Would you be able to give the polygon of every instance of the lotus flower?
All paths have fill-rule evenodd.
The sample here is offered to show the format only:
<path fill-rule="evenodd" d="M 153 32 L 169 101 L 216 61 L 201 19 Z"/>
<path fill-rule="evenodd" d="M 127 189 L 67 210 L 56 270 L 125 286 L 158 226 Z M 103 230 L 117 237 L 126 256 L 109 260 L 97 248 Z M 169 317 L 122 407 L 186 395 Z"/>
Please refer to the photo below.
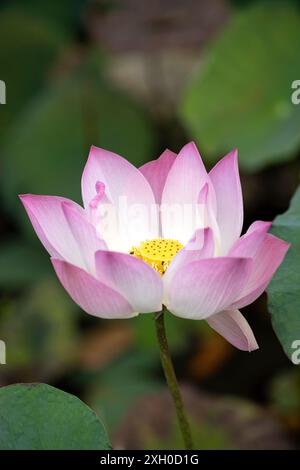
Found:
<path fill-rule="evenodd" d="M 250 304 L 262 294 L 284 257 L 289 245 L 285 242 L 268 233 L 271 222 L 255 221 L 242 237 L 243 204 L 236 149 L 227 155 L 208 173 L 194 143 L 188 143 L 177 155 L 167 149 L 159 158 L 144 165 L 139 170 L 119 155 L 92 146 L 82 177 L 83 208 L 71 200 L 61 197 L 33 195 L 29 194 L 20 196 L 37 235 L 51 256 L 51 260 L 59 280 L 75 302 L 88 313 L 103 318 L 130 318 L 142 313 L 162 311 L 163 304 L 175 316 L 197 320 L 206 320 L 210 326 L 239 349 L 251 351 L 258 347 L 251 328 L 238 309 Z"/>

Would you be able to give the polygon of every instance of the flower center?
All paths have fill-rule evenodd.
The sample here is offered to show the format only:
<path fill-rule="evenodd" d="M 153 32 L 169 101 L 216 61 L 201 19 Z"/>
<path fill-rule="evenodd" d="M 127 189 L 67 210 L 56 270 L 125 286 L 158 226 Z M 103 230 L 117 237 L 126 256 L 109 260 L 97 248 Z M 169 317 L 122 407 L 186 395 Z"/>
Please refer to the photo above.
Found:
<path fill-rule="evenodd" d="M 168 267 L 173 257 L 177 254 L 179 250 L 183 248 L 182 244 L 176 240 L 171 239 L 155 238 L 157 239 L 147 240 L 143 242 L 137 247 L 133 247 L 130 253 L 138 258 L 142 259 L 162 275 L 164 274 Z"/>

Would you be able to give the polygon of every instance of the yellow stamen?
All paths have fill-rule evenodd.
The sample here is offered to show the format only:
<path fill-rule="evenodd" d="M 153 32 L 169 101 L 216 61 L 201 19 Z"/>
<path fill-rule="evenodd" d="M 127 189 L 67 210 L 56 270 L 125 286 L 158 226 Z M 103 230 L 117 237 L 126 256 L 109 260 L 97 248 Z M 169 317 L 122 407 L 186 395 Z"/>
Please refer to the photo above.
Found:
<path fill-rule="evenodd" d="M 143 242 L 137 247 L 133 247 L 130 253 L 146 262 L 163 276 L 168 267 L 173 257 L 177 254 L 179 250 L 183 248 L 182 244 L 176 240 L 170 239 L 156 238 L 158 239 L 147 240 Z"/>

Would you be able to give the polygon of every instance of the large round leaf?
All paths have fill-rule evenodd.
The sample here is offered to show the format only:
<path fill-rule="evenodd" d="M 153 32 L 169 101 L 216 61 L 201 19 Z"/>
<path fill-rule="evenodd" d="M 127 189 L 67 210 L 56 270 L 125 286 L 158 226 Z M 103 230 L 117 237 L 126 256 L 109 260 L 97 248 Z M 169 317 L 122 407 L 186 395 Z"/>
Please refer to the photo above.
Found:
<path fill-rule="evenodd" d="M 42 384 L 18 384 L 0 388 L 0 450 L 91 450 L 109 449 L 110 447 L 106 432 L 101 422 L 95 413 L 78 398 L 48 385 Z"/>
<path fill-rule="evenodd" d="M 290 3 L 270 2 L 262 5 L 256 5 L 242 11 L 234 16 L 223 32 L 207 51 L 198 72 L 188 86 L 181 107 L 181 115 L 191 137 L 195 138 L 212 163 L 223 154 L 236 147 L 239 149 L 240 163 L 245 170 L 254 171 L 276 161 L 283 161 L 293 157 L 300 145 L 300 105 L 296 106 L 291 102 L 292 82 L 300 77 L 300 55 L 296 50 L 300 37 L 300 12 Z"/>
<path fill-rule="evenodd" d="M 295 350 L 295 341 L 300 341 L 300 187 L 299 187 L 291 202 L 289 210 L 275 219 L 272 231 L 276 235 L 291 243 L 291 246 L 284 261 L 276 273 L 268 288 L 269 309 L 272 315 L 272 321 L 274 329 L 287 355 L 291 358 Z"/>

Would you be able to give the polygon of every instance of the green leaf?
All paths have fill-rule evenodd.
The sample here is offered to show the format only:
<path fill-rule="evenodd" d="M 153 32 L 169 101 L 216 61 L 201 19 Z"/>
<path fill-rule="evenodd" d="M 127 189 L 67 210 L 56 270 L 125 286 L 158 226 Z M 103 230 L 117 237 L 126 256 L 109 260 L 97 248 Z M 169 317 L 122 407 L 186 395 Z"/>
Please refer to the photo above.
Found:
<path fill-rule="evenodd" d="M 11 124 L 17 114 L 33 96 L 35 96 L 47 80 L 50 70 L 54 63 L 59 51 L 65 43 L 65 38 L 59 29 L 49 25 L 46 20 L 39 21 L 34 17 L 14 9 L 8 9 L 0 12 L 0 54 L 1 74 L 0 79 L 6 82 L 6 104 L 1 106 L 0 111 L 0 134 L 3 140 L 5 132 Z"/>
<path fill-rule="evenodd" d="M 300 186 L 292 199 L 290 207 L 287 212 L 275 218 L 272 231 L 275 235 L 291 243 L 291 246 L 282 264 L 276 273 L 267 290 L 268 294 L 269 309 L 272 315 L 272 323 L 275 331 L 287 355 L 290 359 L 295 349 L 291 346 L 295 340 L 300 340 L 300 259 Z"/>
<path fill-rule="evenodd" d="M 291 102 L 292 82 L 300 77 L 300 54 L 295 53 L 295 44 L 299 44 L 300 18 L 299 10 L 290 3 L 274 3 L 254 5 L 235 14 L 224 31 L 210 47 L 202 61 L 199 71 L 188 85 L 184 95 L 180 111 L 184 122 L 191 136 L 199 141 L 202 150 L 213 164 L 222 155 L 236 147 L 239 149 L 240 163 L 242 168 L 249 171 L 255 171 L 271 163 L 285 161 L 293 157 L 300 146 L 300 107 Z"/>
<path fill-rule="evenodd" d="M 0 450 L 93 450 L 110 449 L 108 438 L 103 425 L 95 413 L 78 398 L 46 384 L 18 384 L 0 388 Z"/>
<path fill-rule="evenodd" d="M 36 98 L 10 132 L 3 149 L 5 178 L 3 189 L 7 206 L 25 219 L 25 215 L 17 198 L 17 193 L 29 193 L 61 195 L 80 201 L 80 184 L 81 174 L 88 155 L 89 148 L 93 144 L 120 153 L 136 165 L 141 165 L 153 156 L 154 135 L 149 121 L 141 109 L 126 96 L 111 87 L 101 79 L 100 75 L 87 65 L 84 70 L 61 82 L 56 83 L 49 89 Z"/>

